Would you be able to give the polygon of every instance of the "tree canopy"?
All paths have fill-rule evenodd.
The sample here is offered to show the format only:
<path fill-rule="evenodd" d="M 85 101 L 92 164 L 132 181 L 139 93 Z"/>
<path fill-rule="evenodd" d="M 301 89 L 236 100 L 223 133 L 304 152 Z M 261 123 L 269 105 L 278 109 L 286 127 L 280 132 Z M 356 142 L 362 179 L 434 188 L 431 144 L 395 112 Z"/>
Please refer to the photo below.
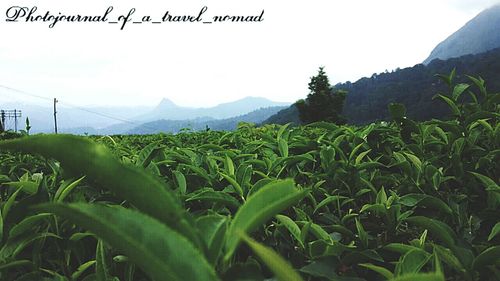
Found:
<path fill-rule="evenodd" d="M 323 67 L 320 67 L 317 75 L 312 77 L 308 85 L 310 92 L 305 100 L 299 100 L 295 104 L 299 112 L 300 120 L 306 124 L 321 121 L 326 121 L 340 124 L 345 123 L 345 119 L 341 115 L 347 92 L 345 91 L 337 91 L 332 88 Z"/>

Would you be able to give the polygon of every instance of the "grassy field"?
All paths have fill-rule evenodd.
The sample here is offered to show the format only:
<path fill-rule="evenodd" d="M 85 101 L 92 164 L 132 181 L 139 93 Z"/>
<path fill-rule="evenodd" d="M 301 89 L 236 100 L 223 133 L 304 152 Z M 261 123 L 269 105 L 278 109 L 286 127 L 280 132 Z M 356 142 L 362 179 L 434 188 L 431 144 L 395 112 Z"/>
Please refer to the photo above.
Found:
<path fill-rule="evenodd" d="M 450 85 L 450 94 L 435 97 L 449 104 L 453 119 L 415 122 L 405 117 L 405 108 L 397 104 L 389 105 L 393 121 L 358 127 L 319 123 L 299 127 L 243 124 L 234 132 L 207 131 L 135 136 L 82 137 L 63 135 L 16 136 L 0 142 L 0 280 L 327 280 L 338 281 L 377 280 L 500 280 L 500 190 L 499 185 L 500 157 L 499 94 L 488 93 L 482 80 L 471 78 L 471 85 Z"/>

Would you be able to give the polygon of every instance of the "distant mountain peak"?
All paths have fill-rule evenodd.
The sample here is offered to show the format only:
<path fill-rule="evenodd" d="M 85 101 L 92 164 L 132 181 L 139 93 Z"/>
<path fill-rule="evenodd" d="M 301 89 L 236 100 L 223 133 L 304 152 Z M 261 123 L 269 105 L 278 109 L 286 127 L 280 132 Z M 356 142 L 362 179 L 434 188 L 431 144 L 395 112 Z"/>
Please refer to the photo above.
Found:
<path fill-rule="evenodd" d="M 179 107 L 174 103 L 174 102 L 167 98 L 163 98 L 159 104 L 158 103 L 157 109 L 170 109 Z"/>
<path fill-rule="evenodd" d="M 500 3 L 499 3 L 483 11 L 468 22 L 461 28 L 435 47 L 428 58 L 424 62 L 424 64 L 429 64 L 432 60 L 437 59 L 445 60 L 470 54 L 478 54 L 500 47 L 500 17 Z"/>
<path fill-rule="evenodd" d="M 271 101 L 268 99 L 263 97 L 247 96 L 239 100 L 245 101 L 250 100 L 258 100 Z"/>
<path fill-rule="evenodd" d="M 199 108 L 179 106 L 167 98 L 163 98 L 161 102 L 150 112 L 138 118 L 141 121 L 152 121 L 164 119 L 167 120 L 184 120 L 209 117 L 215 119 L 225 119 L 249 113 L 258 109 L 276 106 L 287 106 L 291 103 L 275 102 L 263 97 L 258 97 L 248 96 L 231 102 L 223 103 L 210 107 L 203 107 Z"/>

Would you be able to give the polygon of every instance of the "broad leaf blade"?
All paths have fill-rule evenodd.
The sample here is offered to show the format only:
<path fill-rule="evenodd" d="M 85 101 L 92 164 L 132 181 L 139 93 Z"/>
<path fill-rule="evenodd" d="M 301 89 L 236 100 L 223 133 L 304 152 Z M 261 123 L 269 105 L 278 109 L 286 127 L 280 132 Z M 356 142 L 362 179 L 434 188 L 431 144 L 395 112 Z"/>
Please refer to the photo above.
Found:
<path fill-rule="evenodd" d="M 372 263 L 367 263 L 363 264 L 360 264 L 358 265 L 367 268 L 376 272 L 383 276 L 387 279 L 390 279 L 394 277 L 393 273 L 387 269 L 386 268 L 371 264 Z"/>
<path fill-rule="evenodd" d="M 144 212 L 156 218 L 185 235 L 197 245 L 201 245 L 199 238 L 187 217 L 187 214 L 171 191 L 167 189 L 163 183 L 153 176 L 141 169 L 133 166 L 120 163 L 104 146 L 97 144 L 85 138 L 71 135 L 40 135 L 26 138 L 5 141 L 0 143 L 0 149 L 6 149 L 20 152 L 41 154 L 45 157 L 54 158 L 60 161 L 62 166 L 74 172 L 86 174 L 88 180 L 94 180 L 113 192 L 119 197 L 127 200 Z"/>
<path fill-rule="evenodd" d="M 94 205 L 78 203 L 72 204 L 47 204 L 37 207 L 38 210 L 54 213 L 59 216 L 66 218 L 78 225 L 91 231 L 115 248 L 121 251 L 146 272 L 151 277 L 156 280 L 218 280 L 213 269 L 202 255 L 185 237 L 158 221 L 144 214 L 118 206 L 112 207 L 94 204 Z"/>
<path fill-rule="evenodd" d="M 429 232 L 435 237 L 441 240 L 447 247 L 451 248 L 455 247 L 456 235 L 450 227 L 444 223 L 436 220 L 421 216 L 413 216 L 405 220 L 424 229 L 428 229 Z"/>
<path fill-rule="evenodd" d="M 496 223 L 491 232 L 489 236 L 488 237 L 488 241 L 490 241 L 499 234 L 500 234 L 500 222 L 498 223 Z"/>
<path fill-rule="evenodd" d="M 250 233 L 262 224 L 283 210 L 295 204 L 305 197 L 308 191 L 302 191 L 297 189 L 292 180 L 286 180 L 282 181 L 276 181 L 266 185 L 253 194 L 242 207 L 238 210 L 228 230 L 225 261 L 229 260 L 240 242 L 240 238 L 237 232 L 241 232 Z"/>
<path fill-rule="evenodd" d="M 473 264 L 473 268 L 477 269 L 485 266 L 490 265 L 499 264 L 500 258 L 500 246 L 492 246 L 494 247 L 490 247 L 477 256 L 474 260 Z"/>
<path fill-rule="evenodd" d="M 393 279 L 388 280 L 390 281 L 445 281 L 445 280 L 444 276 L 440 273 L 435 272 L 437 273 L 416 273 L 403 275 Z"/>
<path fill-rule="evenodd" d="M 303 280 L 299 274 L 280 256 L 275 252 L 252 239 L 243 233 L 240 233 L 240 236 L 245 243 L 251 248 L 268 267 L 274 274 L 278 280 L 283 281 L 301 281 Z"/>

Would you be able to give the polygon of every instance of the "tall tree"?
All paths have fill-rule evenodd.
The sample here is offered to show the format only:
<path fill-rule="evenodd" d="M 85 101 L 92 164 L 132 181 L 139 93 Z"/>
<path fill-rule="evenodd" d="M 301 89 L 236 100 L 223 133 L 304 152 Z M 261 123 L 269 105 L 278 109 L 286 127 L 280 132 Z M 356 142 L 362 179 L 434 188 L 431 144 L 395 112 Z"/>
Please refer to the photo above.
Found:
<path fill-rule="evenodd" d="M 345 123 L 345 119 L 341 115 L 347 92 L 343 91 L 335 91 L 330 85 L 328 77 L 324 71 L 324 67 L 320 67 L 317 76 L 312 77 L 308 85 L 310 92 L 305 100 L 299 100 L 295 104 L 299 111 L 300 120 L 304 123 L 309 123 L 321 121 L 326 121 L 341 124 Z"/>

